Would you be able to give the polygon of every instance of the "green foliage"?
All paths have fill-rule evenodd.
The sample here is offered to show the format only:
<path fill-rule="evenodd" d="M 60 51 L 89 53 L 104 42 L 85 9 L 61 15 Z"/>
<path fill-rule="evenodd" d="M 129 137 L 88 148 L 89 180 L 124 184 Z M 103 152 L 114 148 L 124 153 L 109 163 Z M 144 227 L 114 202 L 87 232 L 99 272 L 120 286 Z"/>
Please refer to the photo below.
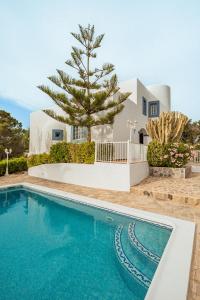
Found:
<path fill-rule="evenodd" d="M 51 154 L 45 154 L 47 153 L 35 155 L 28 157 L 28 166 L 31 167 L 36 166 L 41 164 L 52 163 L 81 163 L 92 164 L 94 163 L 95 155 L 95 143 L 93 142 L 89 142 L 77 144 L 64 142 L 60 142 L 55 144 L 51 146 L 50 153 Z"/>
<path fill-rule="evenodd" d="M 51 146 L 50 153 L 51 161 L 55 163 L 61 162 L 72 163 L 87 163 L 89 164 L 94 163 L 95 149 L 95 143 L 93 142 L 89 142 L 77 144 L 64 142 L 61 142 Z"/>
<path fill-rule="evenodd" d="M 166 145 L 164 145 L 155 140 L 153 140 L 153 141 L 149 143 L 148 148 L 147 155 L 147 159 L 150 166 L 158 167 L 162 167 L 167 166 L 166 162 L 165 161 L 164 162 L 162 158 L 165 154 L 166 150 Z"/>
<path fill-rule="evenodd" d="M 19 172 L 28 170 L 27 169 L 27 159 L 23 157 L 18 157 L 20 158 L 14 158 L 9 160 L 9 162 L 8 166 L 9 174 Z M 3 176 L 5 174 L 6 170 L 6 160 L 1 160 L 0 163 L 0 176 Z"/>
<path fill-rule="evenodd" d="M 95 143 L 93 142 L 87 142 L 78 145 L 77 158 L 77 163 L 80 163 L 93 164 L 95 159 Z M 73 145 L 75 144 L 70 144 Z"/>
<path fill-rule="evenodd" d="M 197 144 L 194 145 L 194 150 L 200 150 L 200 144 L 199 143 Z"/>
<path fill-rule="evenodd" d="M 43 164 L 49 163 L 51 162 L 50 157 L 50 155 L 46 153 L 41 153 L 43 154 L 38 154 L 32 155 L 27 158 L 28 167 L 31 167 Z"/>
<path fill-rule="evenodd" d="M 193 121 L 191 120 L 189 120 L 189 121 L 185 127 L 181 138 L 182 142 L 186 143 L 195 144 L 200 142 L 200 121 L 191 122 Z"/>
<path fill-rule="evenodd" d="M 120 93 L 119 90 L 117 77 L 114 73 L 111 77 L 107 77 L 114 71 L 114 65 L 108 63 L 104 64 L 100 67 L 94 67 L 93 59 L 97 57 L 96 49 L 100 47 L 104 34 L 95 37 L 95 31 L 94 26 L 83 27 L 79 24 L 79 33 L 72 33 L 72 36 L 80 43 L 81 48 L 72 47 L 71 59 L 66 61 L 67 66 L 78 72 L 78 78 L 73 78 L 61 70 L 57 70 L 57 76 L 50 76 L 48 79 L 61 89 L 64 91 L 62 92 L 57 92 L 44 85 L 38 87 L 51 98 L 66 114 L 65 116 L 57 115 L 53 110 L 44 110 L 48 115 L 57 120 L 64 123 L 75 126 L 87 127 L 88 141 L 91 142 L 91 127 L 99 125 L 112 124 L 116 115 L 122 111 L 123 107 L 123 103 L 131 93 Z"/>
<path fill-rule="evenodd" d="M 70 161 L 69 144 L 66 142 L 60 142 L 51 146 L 50 151 L 50 155 L 51 161 L 55 163 L 68 162 Z"/>
<path fill-rule="evenodd" d="M 182 143 L 171 143 L 163 145 L 156 141 L 152 141 L 148 146 L 147 159 L 149 163 L 150 166 L 159 167 L 167 167 L 180 168 L 186 165 L 191 158 L 192 154 L 190 146 L 186 144 Z"/>
<path fill-rule="evenodd" d="M 192 154 L 190 146 L 188 144 L 180 143 L 173 143 L 168 146 L 167 152 L 169 164 L 169 167 L 172 167 L 177 168 L 185 166 L 191 158 Z"/>
<path fill-rule="evenodd" d="M 4 159 L 6 157 L 5 152 L 5 148 L 11 148 L 12 152 L 11 157 L 21 156 L 24 152 L 28 150 L 28 131 L 22 128 L 22 124 L 19 122 L 14 118 L 7 112 L 3 110 L 0 110 L 0 160 Z"/>

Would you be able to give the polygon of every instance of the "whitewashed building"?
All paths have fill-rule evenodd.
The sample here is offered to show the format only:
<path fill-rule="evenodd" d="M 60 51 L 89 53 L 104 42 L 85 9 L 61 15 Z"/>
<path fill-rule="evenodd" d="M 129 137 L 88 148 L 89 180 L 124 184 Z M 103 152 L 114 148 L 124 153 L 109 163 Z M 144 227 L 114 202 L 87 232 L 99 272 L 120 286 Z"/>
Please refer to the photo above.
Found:
<path fill-rule="evenodd" d="M 125 107 L 121 113 L 115 117 L 114 125 L 109 125 L 97 126 L 92 128 L 92 140 L 106 142 L 128 141 L 130 138 L 134 144 L 148 144 L 149 139 L 145 128 L 148 118 L 154 118 L 159 116 L 161 112 L 165 112 L 170 111 L 171 107 L 170 91 L 170 87 L 165 85 L 157 85 L 145 86 L 137 79 L 123 82 L 119 85 L 122 92 L 130 92 L 132 93 L 124 103 Z M 79 128 L 75 126 L 70 126 L 57 121 L 50 117 L 41 110 L 40 111 L 32 112 L 30 118 L 30 141 L 29 154 L 35 154 L 48 152 L 52 144 L 53 144 L 59 141 L 80 142 L 86 140 L 86 130 L 83 128 Z M 54 106 L 52 109 L 59 114 L 64 114 L 59 107 Z M 131 132 L 128 124 L 133 123 Z"/>

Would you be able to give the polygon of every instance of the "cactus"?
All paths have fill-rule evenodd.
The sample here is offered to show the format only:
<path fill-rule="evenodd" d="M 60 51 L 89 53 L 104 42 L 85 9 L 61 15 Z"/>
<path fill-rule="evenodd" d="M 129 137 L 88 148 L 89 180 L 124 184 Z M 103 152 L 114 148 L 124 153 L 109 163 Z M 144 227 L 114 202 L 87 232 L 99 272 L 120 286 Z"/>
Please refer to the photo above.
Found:
<path fill-rule="evenodd" d="M 156 119 L 149 119 L 146 128 L 149 135 L 153 140 L 157 140 L 158 142 L 162 144 L 166 144 L 170 142 L 178 142 L 180 139 L 182 135 L 184 128 L 188 121 L 188 117 L 181 113 L 177 112 L 164 112 L 162 113 L 161 113 L 160 117 Z"/>

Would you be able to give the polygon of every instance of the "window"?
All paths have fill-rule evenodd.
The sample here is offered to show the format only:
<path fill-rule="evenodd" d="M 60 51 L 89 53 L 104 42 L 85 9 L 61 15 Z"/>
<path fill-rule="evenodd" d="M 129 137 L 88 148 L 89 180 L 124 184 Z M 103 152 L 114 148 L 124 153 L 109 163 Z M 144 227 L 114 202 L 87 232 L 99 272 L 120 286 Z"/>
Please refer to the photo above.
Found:
<path fill-rule="evenodd" d="M 73 140 L 75 140 L 86 139 L 87 133 L 87 128 L 85 127 L 73 126 L 72 135 Z"/>
<path fill-rule="evenodd" d="M 143 96 L 142 98 L 142 109 L 143 115 L 147 115 L 147 101 Z"/>
<path fill-rule="evenodd" d="M 150 102 L 149 103 L 149 117 L 158 117 L 160 113 L 160 105 L 159 101 L 152 101 Z"/>
<path fill-rule="evenodd" d="M 63 135 L 64 137 L 63 130 L 59 129 L 58 129 L 53 129 L 52 132 L 52 140 L 63 140 Z"/>

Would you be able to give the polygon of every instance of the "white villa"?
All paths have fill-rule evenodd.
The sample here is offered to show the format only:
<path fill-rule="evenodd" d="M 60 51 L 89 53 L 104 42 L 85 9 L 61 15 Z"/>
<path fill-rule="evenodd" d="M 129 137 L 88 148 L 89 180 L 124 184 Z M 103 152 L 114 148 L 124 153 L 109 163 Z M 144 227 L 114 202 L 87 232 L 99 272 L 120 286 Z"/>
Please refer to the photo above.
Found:
<path fill-rule="evenodd" d="M 149 168 L 147 160 L 147 145 L 150 139 L 145 129 L 148 118 L 154 118 L 158 117 L 160 113 L 170 111 L 170 87 L 163 85 L 154 85 L 145 87 L 138 79 L 126 81 L 120 84 L 120 90 L 123 92 L 133 92 L 125 102 L 124 108 L 121 113 L 116 116 L 113 125 L 109 125 L 97 126 L 92 128 L 92 138 L 95 142 L 95 164 L 58 163 L 60 164 L 45 164 L 29 168 L 29 175 L 56 181 L 97 188 L 101 188 L 105 189 L 129 191 L 131 186 L 136 185 L 149 175 Z M 86 133 L 85 129 L 67 125 L 55 120 L 40 110 L 31 114 L 30 121 L 30 154 L 36 154 L 48 152 L 52 144 L 62 141 L 77 143 L 86 140 Z M 58 114 L 63 114 L 59 107 L 54 106 L 53 108 Z"/>
<path fill-rule="evenodd" d="M 122 112 L 118 115 L 116 117 L 113 125 L 105 125 L 92 128 L 92 140 L 105 142 L 107 141 L 111 142 L 126 141 L 130 139 L 130 129 L 127 125 L 131 121 L 133 125 L 133 129 L 131 132 L 131 139 L 134 144 L 148 144 L 149 139 L 145 129 L 148 118 L 158 117 L 160 113 L 170 111 L 171 107 L 170 92 L 170 87 L 165 85 L 157 85 L 145 86 L 137 79 L 135 80 L 130 80 L 123 82 L 119 85 L 122 92 L 133 92 L 125 102 L 125 106 Z M 49 151 L 51 145 L 59 141 L 77 142 L 84 141 L 86 137 L 86 133 L 84 128 L 79 128 L 75 126 L 70 126 L 57 121 L 50 117 L 41 110 L 31 113 L 30 119 L 30 145 L 29 154 L 36 154 L 43 153 Z M 60 114 L 64 114 L 59 107 L 54 106 L 52 109 Z"/>

